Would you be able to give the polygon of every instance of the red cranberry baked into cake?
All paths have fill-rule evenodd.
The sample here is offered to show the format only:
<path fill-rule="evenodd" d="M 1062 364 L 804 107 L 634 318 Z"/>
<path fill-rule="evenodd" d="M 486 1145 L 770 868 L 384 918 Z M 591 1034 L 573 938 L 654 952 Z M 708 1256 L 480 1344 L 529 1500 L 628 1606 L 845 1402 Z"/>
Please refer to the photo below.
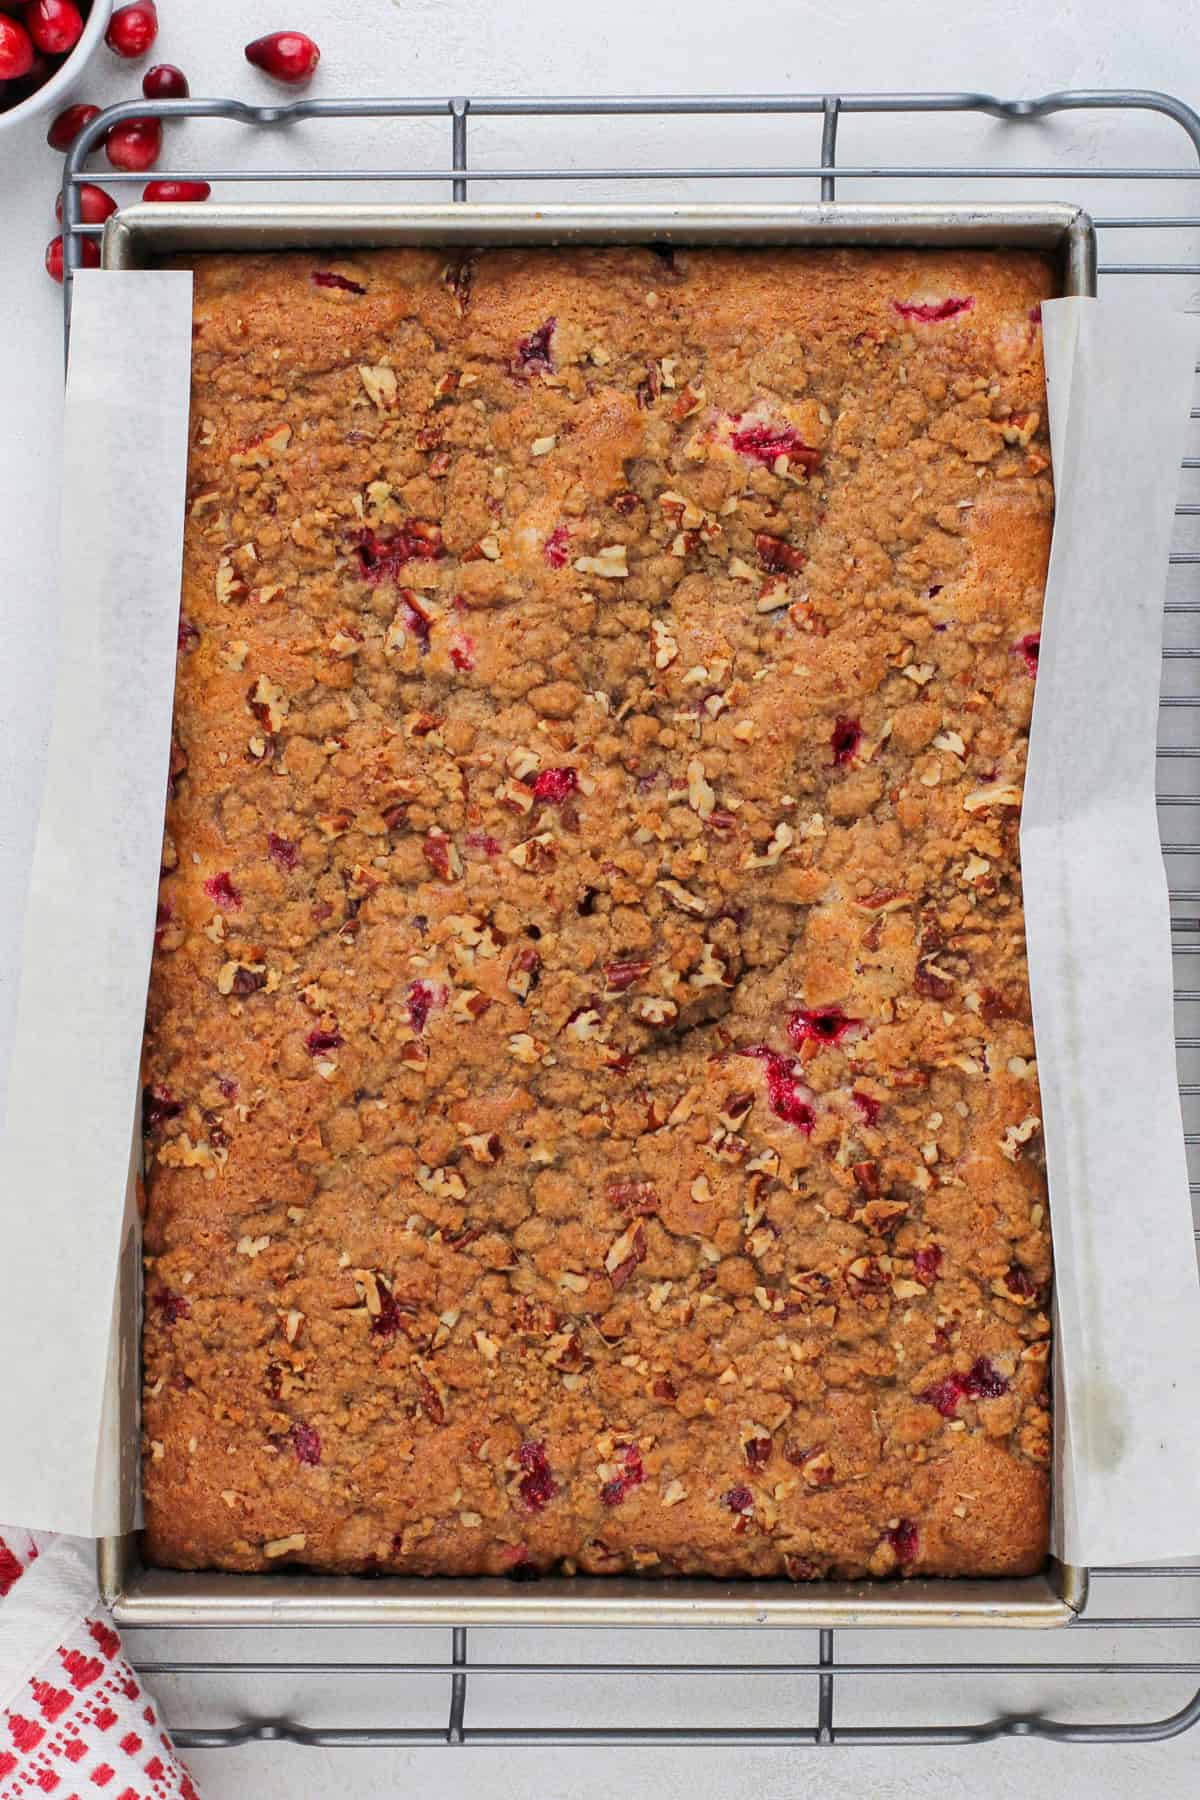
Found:
<path fill-rule="evenodd" d="M 1052 271 L 1032 253 L 624 249 L 210 256 L 197 267 L 192 432 L 171 790 L 146 1043 L 146 1498 L 149 1556 L 168 1566 L 458 1574 L 546 1570 L 808 1578 L 1032 1572 L 1047 1550 L 1049 1240 L 1017 851 L 1019 811 L 1052 509 L 1038 319 Z"/>

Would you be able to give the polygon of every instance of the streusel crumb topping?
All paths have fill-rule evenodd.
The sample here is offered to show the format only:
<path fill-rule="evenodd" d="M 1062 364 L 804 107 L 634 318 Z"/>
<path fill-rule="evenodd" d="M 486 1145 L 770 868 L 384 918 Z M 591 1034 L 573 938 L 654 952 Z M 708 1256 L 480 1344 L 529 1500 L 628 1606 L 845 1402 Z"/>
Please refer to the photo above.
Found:
<path fill-rule="evenodd" d="M 1053 275 L 1032 253 L 583 249 L 447 255 L 420 250 L 200 258 L 196 278 L 193 409 L 171 786 L 146 1044 L 146 1495 L 150 1555 L 168 1565 L 455 1574 L 547 1570 L 791 1577 L 1022 1572 L 1038 1567 L 1047 1547 L 1049 1232 L 1021 907 L 1018 824 L 1052 508 L 1038 309 Z"/>

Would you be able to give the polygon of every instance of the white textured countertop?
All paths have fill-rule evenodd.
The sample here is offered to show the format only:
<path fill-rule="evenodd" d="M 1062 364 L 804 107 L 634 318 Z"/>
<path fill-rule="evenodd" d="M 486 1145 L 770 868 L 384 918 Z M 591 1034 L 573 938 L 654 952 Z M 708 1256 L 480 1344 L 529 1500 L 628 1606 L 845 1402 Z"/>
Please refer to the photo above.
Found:
<path fill-rule="evenodd" d="M 241 59 L 245 40 L 281 25 L 311 30 L 324 52 L 313 94 L 585 94 L 983 89 L 1008 98 L 1079 87 L 1156 87 L 1200 103 L 1200 58 L 1193 16 L 1175 0 L 1060 0 L 1052 10 L 1039 0 L 741 0 L 735 8 L 715 1 L 611 0 L 597 9 L 563 0 L 301 0 L 158 0 L 162 30 L 153 58 L 183 65 L 197 94 L 278 97 Z M 548 1800 L 646 1796 L 770 1800 L 815 1791 L 834 1796 L 1135 1797 L 1183 1794 L 1198 1783 L 1200 1729 L 1164 1745 L 1081 1748 L 1014 1741 L 954 1750 L 514 1749 L 335 1751 L 268 1745 L 191 1757 L 205 1800 L 460 1795 L 470 1790 Z M 59 297 L 41 270 L 61 160 L 44 146 L 44 122 L 0 137 L 0 1082 L 11 1023 L 14 964 L 44 751 L 55 642 L 61 358 Z M 1020 132 L 983 120 L 850 121 L 842 127 L 842 160 L 973 161 L 1020 157 L 1084 169 L 1103 161 L 1183 166 L 1188 147 L 1174 126 L 1145 117 L 1103 122 L 1081 113 Z M 1200 1676 L 1166 1682 L 1112 1672 L 1091 1681 L 1081 1708 L 1079 1677 L 994 1676 L 964 1689 L 947 1676 L 863 1677 L 839 1689 L 839 1716 L 853 1723 L 943 1723 L 1043 1705 L 1058 1715 L 1152 1717 L 1181 1705 Z M 185 1676 L 158 1683 L 169 1720 L 199 1724 L 277 1712 L 324 1725 L 443 1722 L 445 1678 L 340 1674 L 317 1677 Z M 702 120 L 597 125 L 500 123 L 483 138 L 499 162 L 714 161 L 814 162 L 819 137 L 815 122 L 758 121 L 742 136 Z M 468 1723 L 656 1723 L 669 1716 L 645 1679 L 616 1673 L 471 1683 Z M 573 1636 L 471 1634 L 473 1658 L 812 1661 L 815 1638 L 692 1633 Z M 449 1646 L 430 1633 L 321 1634 L 321 1639 L 255 1634 L 143 1634 L 132 1648 L 139 1659 L 324 1655 L 358 1660 L 445 1657 Z M 407 128 L 368 121 L 294 131 L 289 149 L 299 163 L 367 164 L 403 159 Z M 977 1643 L 939 1634 L 882 1641 L 838 1639 L 839 1658 L 1027 1660 L 1051 1647 L 1027 1634 Z M 759 1676 L 740 1715 L 761 1724 L 811 1723 L 815 1709 L 812 1677 Z M 1116 1639 L 1080 1634 L 1056 1654 L 1127 1660 L 1200 1655 L 1200 1636 L 1144 1632 Z M 672 1687 L 671 1722 L 736 1723 L 740 1708 L 731 1682 L 709 1677 Z M 248 154 L 245 132 L 194 126 L 177 135 L 173 166 L 199 165 L 211 144 L 226 167 Z M 103 102 L 135 96 L 139 74 L 102 53 L 80 96 Z M 1120 1591 L 1127 1611 L 1200 1610 L 1200 1581 L 1188 1601 L 1163 1580 Z M 1197 189 L 1177 182 L 1159 209 L 1198 213 Z M 1037 188 L 1046 199 L 1079 199 L 1078 182 Z M 1174 285 L 1177 304 L 1200 304 L 1192 277 Z M 285 154 L 277 140 L 261 149 L 264 164 Z"/>

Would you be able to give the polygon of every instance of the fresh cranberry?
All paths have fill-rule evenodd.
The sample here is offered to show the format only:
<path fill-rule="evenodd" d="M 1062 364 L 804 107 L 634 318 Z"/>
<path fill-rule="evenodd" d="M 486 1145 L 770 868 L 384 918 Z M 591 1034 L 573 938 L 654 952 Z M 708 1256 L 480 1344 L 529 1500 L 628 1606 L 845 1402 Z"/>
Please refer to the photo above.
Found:
<path fill-rule="evenodd" d="M 267 842 L 268 855 L 281 869 L 290 870 L 295 867 L 299 857 L 299 851 L 295 844 L 273 832 L 269 832 Z"/>
<path fill-rule="evenodd" d="M 889 1529 L 884 1535 L 886 1540 L 892 1547 L 899 1563 L 903 1565 L 911 1564 L 916 1559 L 918 1552 L 918 1528 L 914 1521 L 907 1519 L 901 1519 L 896 1527 Z"/>
<path fill-rule="evenodd" d="M 469 848 L 482 850 L 487 856 L 492 857 L 499 855 L 503 847 L 499 840 L 491 834 L 481 831 L 472 831 L 467 833 L 464 839 L 464 844 Z"/>
<path fill-rule="evenodd" d="M 407 1001 L 410 1025 L 419 1037 L 423 1034 L 430 1012 L 445 1007 L 447 1000 L 447 990 L 441 985 L 417 979 L 409 984 Z"/>
<path fill-rule="evenodd" d="M 166 1121 L 179 1116 L 183 1110 L 183 1103 L 175 1097 L 168 1088 L 160 1084 L 147 1085 L 143 1091 L 143 1126 L 149 1130 L 155 1130 Z"/>
<path fill-rule="evenodd" d="M 160 1310 L 163 1323 L 168 1326 L 172 1326 L 180 1319 L 190 1317 L 190 1304 L 185 1297 L 167 1288 L 156 1290 L 152 1297 L 153 1302 Z"/>
<path fill-rule="evenodd" d="M 455 669 L 461 672 L 471 672 L 474 668 L 474 643 L 465 633 L 457 632 L 450 639 L 449 652 L 450 660 Z"/>
<path fill-rule="evenodd" d="M 35 57 L 34 43 L 25 27 L 15 19 L 0 12 L 0 81 L 17 80 L 29 74 L 34 65 Z"/>
<path fill-rule="evenodd" d="M 806 1091 L 795 1078 L 795 1066 L 780 1058 L 768 1063 L 767 1084 L 769 1103 L 777 1117 L 810 1134 L 815 1123 L 815 1110 L 805 1095 Z"/>
<path fill-rule="evenodd" d="M 1027 1271 L 1014 1264 L 1009 1269 L 1004 1278 L 1005 1284 L 1009 1291 L 1016 1296 L 1027 1299 L 1034 1297 L 1037 1292 L 1037 1283 Z"/>
<path fill-rule="evenodd" d="M 764 568 L 771 572 L 782 572 L 795 573 L 802 569 L 806 560 L 805 555 L 782 539 L 764 532 L 755 534 L 755 549 Z"/>
<path fill-rule="evenodd" d="M 874 1097 L 859 1090 L 853 1090 L 851 1098 L 862 1114 L 866 1123 L 870 1126 L 874 1125 L 882 1108 L 882 1102 Z"/>
<path fill-rule="evenodd" d="M 901 316 L 925 323 L 942 322 L 957 316 L 971 309 L 975 303 L 973 297 L 950 297 L 940 302 L 914 303 L 893 300 L 892 305 Z"/>
<path fill-rule="evenodd" d="M 62 235 L 58 235 L 49 242 L 45 254 L 45 265 L 47 272 L 55 281 L 62 283 L 64 279 L 64 256 Z M 83 267 L 92 268 L 99 267 L 101 258 L 99 245 L 91 238 L 79 239 Z"/>
<path fill-rule="evenodd" d="M 377 1292 L 380 1305 L 380 1312 L 372 1317 L 370 1329 L 373 1336 L 389 1339 L 400 1333 L 403 1314 L 412 1314 L 417 1309 L 409 1303 L 397 1301 L 394 1295 L 385 1282 L 377 1279 Z"/>
<path fill-rule="evenodd" d="M 835 765 L 845 766 L 852 762 L 858 750 L 862 737 L 861 725 L 857 719 L 845 717 L 837 717 L 830 740 Z"/>
<path fill-rule="evenodd" d="M 1008 1391 L 1009 1383 L 985 1357 L 979 1357 L 965 1375 L 953 1371 L 936 1384 L 918 1394 L 917 1399 L 933 1406 L 943 1417 L 950 1418 L 955 1416 L 960 1399 L 996 1398 Z"/>
<path fill-rule="evenodd" d="M 967 1392 L 973 1398 L 997 1398 L 1007 1392 L 1010 1384 L 986 1357 L 980 1357 L 975 1360 L 967 1376 Z"/>
<path fill-rule="evenodd" d="M 848 1017 L 834 1006 L 812 1010 L 801 1010 L 794 1013 L 788 1019 L 787 1032 L 790 1039 L 798 1047 L 807 1041 L 836 1045 L 862 1022 Z"/>
<path fill-rule="evenodd" d="M 779 456 L 787 455 L 790 463 L 798 464 L 809 473 L 819 464 L 820 452 L 804 443 L 797 431 L 789 425 L 775 426 L 764 420 L 757 420 L 732 433 L 730 441 L 736 452 L 749 459 L 771 467 Z"/>
<path fill-rule="evenodd" d="M 329 1052 L 343 1045 L 344 1039 L 336 1028 L 327 1030 L 318 1028 L 310 1032 L 305 1039 L 305 1047 L 309 1054 L 314 1057 Z"/>
<path fill-rule="evenodd" d="M 560 569 L 567 565 L 569 554 L 570 526 L 563 524 L 556 527 L 547 537 L 543 546 L 543 557 L 548 566 L 554 569 Z"/>
<path fill-rule="evenodd" d="M 137 3 L 124 6 L 113 13 L 105 34 L 105 42 L 114 53 L 125 59 L 134 60 L 146 54 L 156 39 L 158 31 L 158 18 L 153 0 L 137 0 Z"/>
<path fill-rule="evenodd" d="M 1038 672 L 1040 645 L 1040 631 L 1025 635 L 1014 644 L 1013 653 L 1021 656 L 1031 677 L 1036 678 Z"/>
<path fill-rule="evenodd" d="M 239 965 L 233 976 L 231 991 L 235 996 L 244 997 L 265 988 L 267 978 L 264 972 Z"/>
<path fill-rule="evenodd" d="M 142 90 L 145 97 L 153 99 L 181 99 L 189 96 L 190 90 L 187 78 L 177 66 L 166 64 L 156 64 L 146 71 L 142 80 Z"/>
<path fill-rule="evenodd" d="M 934 1407 L 944 1418 L 954 1418 L 959 1401 L 967 1391 L 965 1378 L 952 1371 L 939 1382 L 917 1394 L 917 1400 Z"/>
<path fill-rule="evenodd" d="M 35 48 L 31 66 L 26 75 L 8 87 L 6 96 L 9 105 L 13 105 L 35 93 L 47 82 L 61 64 L 61 60 Z M 9 6 L 19 11 L 17 0 L 8 0 Z"/>
<path fill-rule="evenodd" d="M 556 327 L 556 318 L 550 317 L 543 325 L 518 341 L 513 367 L 514 373 L 528 378 L 553 372 L 555 367 L 551 349 L 552 338 Z"/>
<path fill-rule="evenodd" d="M 918 1248 L 914 1253 L 913 1259 L 915 1276 L 925 1287 L 932 1287 L 939 1275 L 942 1261 L 942 1252 L 940 1246 L 934 1244 Z"/>
<path fill-rule="evenodd" d="M 545 769 L 537 775 L 532 785 L 535 799 L 544 804 L 560 804 L 570 795 L 578 791 L 579 784 L 576 770 L 571 767 Z"/>
<path fill-rule="evenodd" d="M 772 1450 L 772 1441 L 769 1436 L 749 1439 L 744 1442 L 743 1448 L 747 1466 L 753 1470 L 761 1468 L 769 1461 Z"/>
<path fill-rule="evenodd" d="M 152 167 L 160 155 L 162 146 L 162 126 L 159 120 L 151 118 L 134 118 L 117 123 L 109 130 L 105 142 L 106 155 L 113 167 L 126 171 L 140 173 Z"/>
<path fill-rule="evenodd" d="M 277 31 L 246 44 L 244 53 L 247 61 L 274 79 L 295 86 L 307 84 L 319 63 L 320 51 L 314 40 L 301 32 Z"/>
<path fill-rule="evenodd" d="M 518 1454 L 520 1465 L 525 1472 L 519 1481 L 518 1488 L 521 1499 L 530 1511 L 537 1512 L 543 1510 L 554 1496 L 557 1490 L 546 1456 L 544 1442 L 527 1441 L 521 1445 Z"/>
<path fill-rule="evenodd" d="M 217 1084 L 221 1092 L 226 1099 L 232 1099 L 236 1096 L 238 1089 L 238 1083 L 235 1079 L 223 1076 L 217 1076 Z"/>
<path fill-rule="evenodd" d="M 228 871 L 223 871 L 204 881 L 204 891 L 223 909 L 236 909 L 242 905 L 242 896 L 234 884 Z"/>
<path fill-rule="evenodd" d="M 397 602 L 398 615 L 402 617 L 405 627 L 418 639 L 423 654 L 427 652 L 431 643 L 432 618 L 425 610 L 416 591 L 408 588 L 401 588 L 398 593 Z"/>
<path fill-rule="evenodd" d="M 334 271 L 314 270 L 311 275 L 312 284 L 326 288 L 337 289 L 363 296 L 367 291 L 362 285 Z"/>
<path fill-rule="evenodd" d="M 774 1113 L 782 1120 L 809 1134 L 815 1125 L 816 1115 L 809 1092 L 798 1079 L 797 1066 L 791 1059 L 762 1046 L 743 1050 L 739 1054 L 760 1059 L 766 1063 L 766 1080 L 768 1101 Z"/>
<path fill-rule="evenodd" d="M 398 570 L 410 560 L 436 560 L 444 554 L 443 535 L 437 526 L 421 520 L 413 519 L 387 537 L 382 537 L 370 528 L 365 528 L 360 534 L 356 552 L 364 579 L 373 584 L 386 580 L 397 580 Z"/>
<path fill-rule="evenodd" d="M 1040 302 L 1034 304 L 1029 310 L 1027 316 L 1030 323 L 1040 327 L 1042 321 L 1042 307 Z"/>
<path fill-rule="evenodd" d="M 78 103 L 68 107 L 59 113 L 52 122 L 47 133 L 47 142 L 51 147 L 64 152 L 68 150 L 80 132 L 100 114 L 101 109 L 94 104 Z"/>
<path fill-rule="evenodd" d="M 753 1511 L 754 1502 L 753 1495 L 750 1489 L 743 1485 L 736 1485 L 727 1491 L 722 1497 L 722 1504 L 732 1511 L 738 1514 L 746 1514 Z"/>
<path fill-rule="evenodd" d="M 181 181 L 161 180 L 149 182 L 143 190 L 142 199 L 149 202 L 199 202 L 207 200 L 211 194 L 211 184 L 202 180 L 187 180 Z"/>
<path fill-rule="evenodd" d="M 605 1484 L 600 1492 L 603 1504 L 611 1507 L 621 1503 L 630 1490 L 642 1484 L 645 1478 L 645 1474 L 639 1447 L 635 1445 L 628 1445 L 617 1453 L 624 1465 L 619 1475 Z"/>
<path fill-rule="evenodd" d="M 102 224 L 117 208 L 117 203 L 105 190 L 91 183 L 81 183 L 78 188 L 80 220 L 86 224 Z M 63 216 L 62 195 L 60 191 L 56 198 L 55 211 L 57 220 L 61 224 Z"/>
<path fill-rule="evenodd" d="M 291 1427 L 291 1439 L 297 1461 L 305 1465 L 315 1466 L 321 1463 L 321 1440 L 318 1432 L 313 1426 L 297 1423 Z"/>
<path fill-rule="evenodd" d="M 25 22 L 31 38 L 38 49 L 50 56 L 64 56 L 74 47 L 83 31 L 83 17 L 71 0 L 36 0 L 25 8 Z"/>

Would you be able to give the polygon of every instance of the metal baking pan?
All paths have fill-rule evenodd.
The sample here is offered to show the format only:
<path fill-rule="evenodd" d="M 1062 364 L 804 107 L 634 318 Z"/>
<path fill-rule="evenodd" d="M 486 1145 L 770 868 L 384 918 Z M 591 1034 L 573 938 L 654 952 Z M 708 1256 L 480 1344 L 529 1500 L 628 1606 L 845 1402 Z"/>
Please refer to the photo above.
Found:
<path fill-rule="evenodd" d="M 138 1534 L 99 1541 L 98 1568 L 101 1591 L 120 1625 L 321 1624 L 551 1626 L 796 1626 L 805 1628 L 1014 1626 L 1049 1627 L 1067 1624 L 1086 1601 L 1087 1573 L 1051 1559 L 1042 1573 L 1026 1578 L 791 1584 L 786 1582 L 547 1577 L 527 1584 L 498 1579 L 362 1578 L 302 1574 L 244 1575 L 150 1569 L 141 1563 Z M 322 245 L 388 246 L 586 243 L 1034 248 L 1056 256 L 1063 295 L 1090 296 L 1097 290 L 1094 227 L 1084 211 L 1064 204 L 979 205 L 798 203 L 510 204 L 420 203 L 137 204 L 110 217 L 102 235 L 102 267 L 131 270 L 188 252 L 291 249 Z M 138 1451 L 137 1384 L 140 1309 L 134 1280 L 122 1283 L 124 1394 L 113 1424 L 123 1476 L 135 1480 Z"/>

